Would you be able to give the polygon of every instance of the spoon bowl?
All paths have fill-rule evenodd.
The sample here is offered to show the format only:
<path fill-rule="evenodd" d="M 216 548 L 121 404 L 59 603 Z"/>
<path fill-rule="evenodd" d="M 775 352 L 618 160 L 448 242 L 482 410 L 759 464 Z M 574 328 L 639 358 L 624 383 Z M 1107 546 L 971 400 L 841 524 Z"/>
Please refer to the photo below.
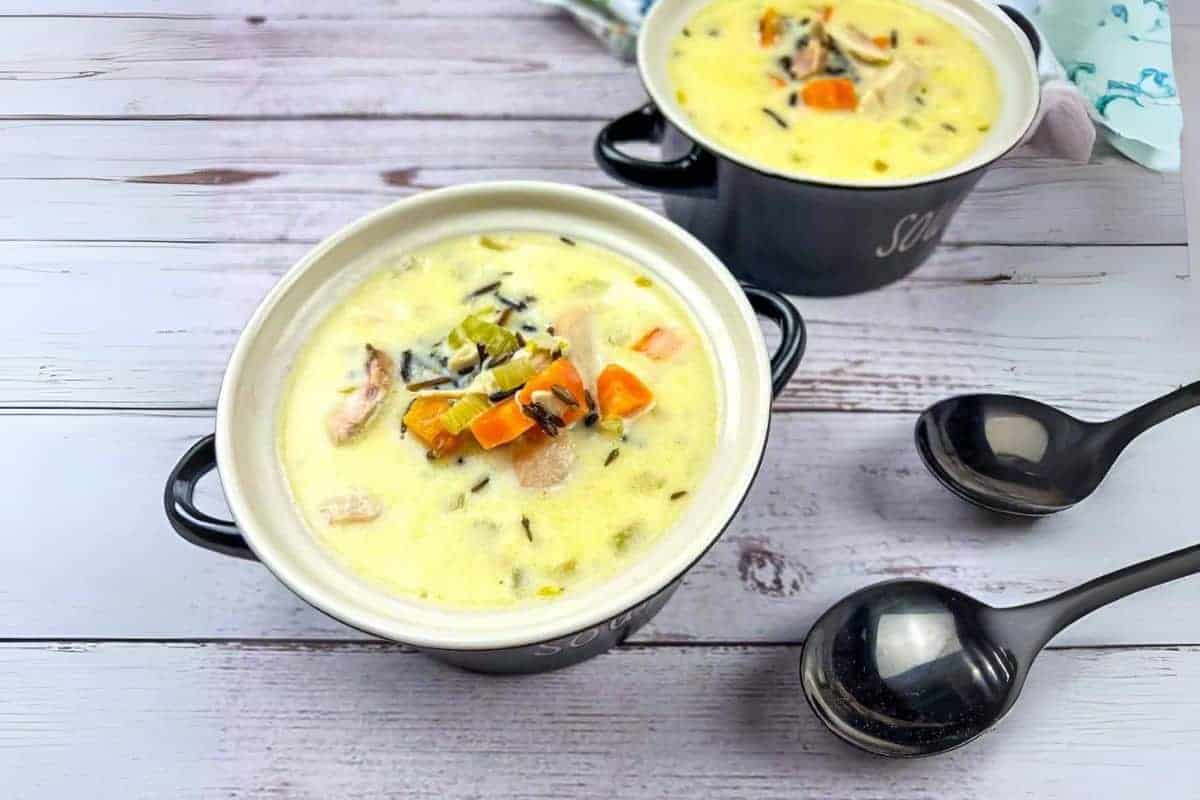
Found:
<path fill-rule="evenodd" d="M 1150 427 L 1200 403 L 1200 383 L 1192 384 L 1107 423 L 1084 422 L 1048 405 L 1027 398 L 996 394 L 967 395 L 943 400 L 921 414 L 915 426 L 915 444 L 924 463 L 934 477 L 958 497 L 991 511 L 1026 516 L 1044 516 L 1068 509 L 1092 495 L 1128 443 Z"/>
<path fill-rule="evenodd" d="M 1033 604 L 1003 609 L 991 607 L 961 592 L 935 583 L 915 580 L 890 581 L 867 587 L 844 598 L 819 618 L 806 638 L 799 662 L 803 694 L 822 723 L 843 740 L 865 751 L 888 757 L 910 758 L 946 752 L 969 743 L 993 727 L 1010 711 L 1020 695 L 1031 665 L 1050 638 L 1083 616 L 1124 596 L 1200 571 L 1199 544 L 1107 575 L 1057 596 Z"/>
<path fill-rule="evenodd" d="M 946 751 L 966 744 L 985 732 L 1014 705 L 1027 673 L 1026 655 L 997 642 L 990 629 L 993 609 L 960 592 L 935 583 L 904 580 L 875 585 L 845 598 L 824 614 L 808 635 L 799 668 L 805 697 L 822 722 L 842 739 L 869 752 L 892 757 L 918 757 Z"/>

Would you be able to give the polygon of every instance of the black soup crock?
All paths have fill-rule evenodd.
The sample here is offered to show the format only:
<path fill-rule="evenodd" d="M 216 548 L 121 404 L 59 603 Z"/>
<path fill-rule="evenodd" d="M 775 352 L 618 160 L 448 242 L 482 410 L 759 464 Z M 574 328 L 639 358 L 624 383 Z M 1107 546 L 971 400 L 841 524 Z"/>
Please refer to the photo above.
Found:
<path fill-rule="evenodd" d="M 1024 139 L 1037 114 L 1040 92 L 1036 60 L 1040 45 L 1034 27 L 1016 11 L 981 0 L 923 0 L 921 4 L 955 22 L 978 42 L 996 68 L 1004 99 L 997 123 L 977 151 L 955 166 L 926 177 L 892 181 L 840 182 L 777 172 L 741 154 L 730 152 L 699 132 L 674 100 L 665 65 L 672 41 L 693 13 L 711 0 L 658 0 L 638 38 L 639 73 L 653 101 L 605 126 L 595 142 L 595 159 L 608 174 L 630 185 L 662 193 L 667 215 L 703 242 L 742 279 L 786 293 L 815 296 L 847 295 L 881 287 L 908 275 L 929 257 L 957 209 L 989 167 Z M 627 154 L 619 145 L 638 141 L 661 143 L 663 161 L 652 161 Z"/>
<path fill-rule="evenodd" d="M 737 283 L 709 250 L 669 220 L 636 204 L 592 190 L 550 183 L 507 182 L 450 187 L 402 200 L 335 233 L 296 264 L 269 293 L 243 331 L 226 370 L 217 410 L 216 433 L 191 446 L 168 478 L 163 499 L 169 524 L 188 542 L 222 554 L 259 561 L 302 599 L 339 621 L 373 635 L 399 642 L 464 668 L 487 673 L 530 673 L 565 667 L 603 653 L 642 626 L 664 606 L 692 566 L 712 547 L 739 509 L 757 473 L 767 441 L 771 403 L 795 372 L 805 349 L 805 325 L 794 307 L 779 293 Z M 604 245 L 638 262 L 660 285 L 669 286 L 689 309 L 718 369 L 716 389 L 722 410 L 716 432 L 718 453 L 681 520 L 612 578 L 543 603 L 498 610 L 457 610 L 397 596 L 350 571 L 316 540 L 297 510 L 276 452 L 276 413 L 290 365 L 310 333 L 335 303 L 375 269 L 380 254 L 413 249 L 451 236 L 517 228 L 552 232 Z M 193 501 L 198 481 L 217 467 L 233 520 L 220 520 L 199 510 Z M 758 320 L 768 319 L 780 329 L 780 343 L 769 357 Z"/>

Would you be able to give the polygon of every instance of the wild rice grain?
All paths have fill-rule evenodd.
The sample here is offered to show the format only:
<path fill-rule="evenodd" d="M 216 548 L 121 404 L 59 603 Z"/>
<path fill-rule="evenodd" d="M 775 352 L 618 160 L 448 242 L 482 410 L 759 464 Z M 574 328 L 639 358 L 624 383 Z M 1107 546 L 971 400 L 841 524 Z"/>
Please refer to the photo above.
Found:
<path fill-rule="evenodd" d="M 620 453 L 619 449 L 613 449 L 608 455 L 605 460 L 604 465 L 606 467 L 612 464 L 618 458 Z"/>
<path fill-rule="evenodd" d="M 560 400 L 568 406 L 573 407 L 580 405 L 573 395 L 564 387 L 558 384 L 553 384 L 551 388 L 552 393 Z"/>
<path fill-rule="evenodd" d="M 677 491 L 670 495 L 670 500 L 675 501 L 684 497 L 689 493 L 686 491 Z"/>
<path fill-rule="evenodd" d="M 467 295 L 466 299 L 474 299 L 490 293 L 501 287 L 501 281 L 496 281 L 477 289 Z"/>
<path fill-rule="evenodd" d="M 527 516 L 522 516 L 521 523 L 528 541 L 533 542 L 533 538 L 530 521 Z"/>
<path fill-rule="evenodd" d="M 788 129 L 788 124 L 784 119 L 771 109 L 765 107 L 761 110 L 783 129 Z"/>
<path fill-rule="evenodd" d="M 406 389 L 411 392 L 415 392 L 453 382 L 453 378 L 449 376 L 443 376 L 405 385 Z"/>

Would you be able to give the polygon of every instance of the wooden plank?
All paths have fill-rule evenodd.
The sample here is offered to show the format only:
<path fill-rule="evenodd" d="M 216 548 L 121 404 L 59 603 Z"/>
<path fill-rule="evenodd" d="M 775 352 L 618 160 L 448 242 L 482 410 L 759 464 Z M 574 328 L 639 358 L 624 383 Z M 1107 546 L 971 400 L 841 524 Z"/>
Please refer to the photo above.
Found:
<path fill-rule="evenodd" d="M 1036 523 L 1004 519 L 976 511 L 946 493 L 924 471 L 912 446 L 910 414 L 777 414 L 761 473 L 741 513 L 661 615 L 637 636 L 643 642 L 799 642 L 818 614 L 847 592 L 880 580 L 910 575 L 945 582 L 1001 606 L 1037 599 L 1110 570 L 1195 542 L 1194 459 L 1200 448 L 1200 416 L 1184 416 L 1149 433 L 1125 454 L 1096 497 L 1069 513 Z M 50 413 L 0 415 L 0 476 L 12 501 L 0 506 L 0 560 L 6 576 L 0 587 L 0 638 L 359 638 L 357 634 L 309 609 L 259 566 L 198 550 L 175 536 L 163 518 L 160 489 L 172 465 L 192 441 L 213 429 L 208 416 Z M 1063 633 L 1059 645 L 1200 643 L 1194 579 L 1155 589 L 1102 610 Z M 221 511 L 213 480 L 201 505 Z"/>
<path fill-rule="evenodd" d="M 6 695 L 0 750 L 9 795 L 20 798 L 76 796 L 206 798 L 220 796 L 378 798 L 381 788 L 407 798 L 616 798 L 669 797 L 860 800 L 864 798 L 1108 798 L 1188 796 L 1195 788 L 1195 764 L 1184 755 L 1200 734 L 1199 649 L 1049 651 L 1039 661 L 1020 704 L 998 729 L 965 749 L 934 759 L 894 763 L 854 752 L 822 729 L 797 692 L 794 648 L 626 648 L 565 671 L 520 681 L 467 674 L 391 648 L 366 646 L 79 644 L 0 645 L 0 684 L 15 689 Z"/>
<path fill-rule="evenodd" d="M 360 0 L 351 5 L 335 0 L 208 0 L 200 4 L 192 0 L 141 0 L 137 2 L 122 2 L 118 11 L 109 0 L 46 0 L 42 2 L 7 3 L 0 17 L 176 17 L 210 19 L 230 18 L 243 19 L 250 24 L 263 25 L 272 20 L 303 18 L 348 19 L 427 17 L 502 17 L 549 16 L 554 10 L 531 0 L 473 0 L 469 3 L 454 3 L 441 0 Z"/>
<path fill-rule="evenodd" d="M 315 241 L 361 214 L 417 191 L 470 181 L 522 178 L 560 181 L 609 190 L 657 209 L 662 207 L 655 194 L 623 187 L 603 174 L 592 161 L 592 143 L 601 123 L 591 121 L 435 120 L 382 120 L 0 122 L 0 239 L 32 239 L 200 241 Z M 1179 176 L 1164 176 L 1143 169 L 1102 144 L 1090 164 L 1077 165 L 1022 151 L 1000 162 L 972 194 L 946 234 L 951 242 L 995 243 L 1180 244 L 1187 242 Z M 617 114 L 626 106 L 613 104 L 607 110 Z"/>
<path fill-rule="evenodd" d="M 1023 392 L 1092 416 L 1112 416 L 1196 377 L 1193 352 L 1200 335 L 1196 290 L 1188 275 L 1184 247 L 975 247 L 944 249 L 911 278 L 885 290 L 851 298 L 796 300 L 810 325 L 810 348 L 804 364 L 777 406 L 783 410 L 855 410 L 918 411 L 947 395 L 985 389 Z M 0 317 L 0 406 L 55 406 L 212 407 L 229 352 L 244 322 L 277 277 L 306 249 L 298 245 L 0 242 L 0 282 L 8 313 Z"/>
<path fill-rule="evenodd" d="M 5 57 L 6 90 L 0 100 L 0 115 L 90 117 L 359 115 L 592 116 L 621 112 L 644 97 L 633 67 L 614 59 L 594 40 L 559 15 L 540 18 L 432 17 L 364 18 L 284 18 L 257 25 L 242 18 L 203 19 L 139 17 L 9 18 L 0 29 Z"/>

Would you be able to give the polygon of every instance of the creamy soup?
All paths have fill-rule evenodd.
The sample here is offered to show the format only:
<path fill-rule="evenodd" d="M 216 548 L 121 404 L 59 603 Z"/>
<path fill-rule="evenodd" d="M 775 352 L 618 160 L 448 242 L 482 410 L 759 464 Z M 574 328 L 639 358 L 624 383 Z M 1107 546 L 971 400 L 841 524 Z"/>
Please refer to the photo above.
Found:
<path fill-rule="evenodd" d="M 636 264 L 595 244 L 541 233 L 512 232 L 448 240 L 414 252 L 385 254 L 376 271 L 322 321 L 296 359 L 279 413 L 278 450 L 295 502 L 317 538 L 353 571 L 399 595 L 462 608 L 496 608 L 547 601 L 615 574 L 675 523 L 694 497 L 712 458 L 719 412 L 712 355 L 682 303 Z"/>
<path fill-rule="evenodd" d="M 678 103 L 700 131 L 727 148 L 780 171 L 844 180 L 883 180 L 920 176 L 955 165 L 978 148 L 998 115 L 1000 96 L 995 70 L 978 45 L 947 20 L 904 0 L 717 0 L 696 13 L 675 39 L 668 67 Z"/>

